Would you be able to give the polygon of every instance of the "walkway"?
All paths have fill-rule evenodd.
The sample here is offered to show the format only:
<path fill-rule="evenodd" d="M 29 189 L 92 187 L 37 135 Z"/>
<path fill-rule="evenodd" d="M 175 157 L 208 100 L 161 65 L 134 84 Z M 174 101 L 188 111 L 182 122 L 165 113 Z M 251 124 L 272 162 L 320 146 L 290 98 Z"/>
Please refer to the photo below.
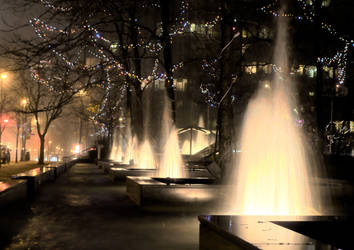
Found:
<path fill-rule="evenodd" d="M 153 250 L 182 249 L 198 249 L 198 221 L 196 215 L 185 214 L 157 213 L 142 211 L 130 201 L 125 192 L 125 185 L 113 183 L 102 171 L 92 164 L 77 164 L 55 182 L 43 186 L 35 202 L 24 208 L 17 208 L 0 221 L 2 230 L 6 227 L 6 232 L 0 235 L 0 248 L 11 249 L 125 249 L 134 250 L 149 249 Z"/>

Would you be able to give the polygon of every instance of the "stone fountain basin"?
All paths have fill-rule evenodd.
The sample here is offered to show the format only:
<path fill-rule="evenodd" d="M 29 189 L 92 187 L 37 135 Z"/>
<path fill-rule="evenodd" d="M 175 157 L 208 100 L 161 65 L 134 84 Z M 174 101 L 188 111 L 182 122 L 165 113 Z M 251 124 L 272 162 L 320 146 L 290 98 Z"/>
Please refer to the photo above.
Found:
<path fill-rule="evenodd" d="M 248 249 L 339 249 L 346 248 L 350 249 L 352 246 L 352 231 L 347 229 L 354 227 L 354 220 L 350 217 L 326 216 L 239 216 L 225 215 L 221 216 L 211 215 L 203 215 L 198 217 L 200 222 L 200 231 L 199 250 Z"/>
<path fill-rule="evenodd" d="M 127 176 L 154 176 L 156 172 L 156 169 L 150 168 L 151 169 L 136 168 L 129 166 L 125 167 L 111 167 L 108 171 L 108 173 L 112 181 L 125 181 Z"/>
<path fill-rule="evenodd" d="M 108 161 L 98 161 L 97 164 L 99 168 L 104 169 L 102 170 L 106 173 L 108 173 L 111 168 L 115 167 L 126 168 L 131 167 L 133 166 L 127 163 L 118 162 Z"/>
<path fill-rule="evenodd" d="M 120 167 L 115 167 L 111 166 L 107 171 L 107 172 L 113 181 L 125 181 L 127 176 L 147 176 L 151 177 L 157 175 L 157 170 L 154 168 L 138 168 L 131 166 L 126 165 L 128 166 Z M 193 177 L 207 177 L 211 180 L 212 176 L 207 169 L 198 169 L 194 168 L 192 169 L 186 168 L 186 170 L 188 174 L 188 176 Z M 179 180 L 182 181 L 184 180 Z"/>
<path fill-rule="evenodd" d="M 215 179 L 204 177 L 178 178 L 165 178 L 141 176 L 128 176 L 126 183 L 128 196 L 134 203 L 143 208 L 162 209 L 167 206 L 170 208 L 179 209 L 181 208 L 191 210 L 202 208 L 207 212 L 208 208 L 212 209 L 218 198 L 221 197 L 222 187 L 219 185 L 212 184 Z"/>
<path fill-rule="evenodd" d="M 215 179 L 203 177 L 185 178 L 178 178 L 160 177 L 153 177 L 154 180 L 164 183 L 168 185 L 175 184 L 211 184 L 215 182 Z"/>

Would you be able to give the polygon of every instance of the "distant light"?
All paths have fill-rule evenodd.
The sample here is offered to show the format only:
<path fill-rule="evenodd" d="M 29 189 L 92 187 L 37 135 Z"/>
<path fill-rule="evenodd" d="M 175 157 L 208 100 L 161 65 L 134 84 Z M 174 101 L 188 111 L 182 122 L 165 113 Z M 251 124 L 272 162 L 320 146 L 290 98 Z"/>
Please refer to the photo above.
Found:
<path fill-rule="evenodd" d="M 26 106 L 28 102 L 29 101 L 25 98 L 21 100 L 21 104 L 24 106 Z"/>
<path fill-rule="evenodd" d="M 268 89 L 270 88 L 270 85 L 269 84 L 265 84 L 264 87 Z"/>
<path fill-rule="evenodd" d="M 50 159 L 51 162 L 57 162 L 58 161 L 58 157 L 56 156 L 52 156 Z"/>
<path fill-rule="evenodd" d="M 8 78 L 7 77 L 7 75 L 8 74 L 5 73 L 1 74 L 1 78 L 4 79 Z"/>
<path fill-rule="evenodd" d="M 80 151 L 80 145 L 75 145 L 74 153 L 79 153 Z"/>
<path fill-rule="evenodd" d="M 7 119 L 5 119 L 4 122 L 7 123 L 10 121 Z"/>

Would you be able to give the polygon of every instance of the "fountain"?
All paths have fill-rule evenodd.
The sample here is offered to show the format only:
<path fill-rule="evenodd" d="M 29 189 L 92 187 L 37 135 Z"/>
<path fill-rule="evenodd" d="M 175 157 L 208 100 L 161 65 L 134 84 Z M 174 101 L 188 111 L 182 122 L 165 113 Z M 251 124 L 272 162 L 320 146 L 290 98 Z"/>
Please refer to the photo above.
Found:
<path fill-rule="evenodd" d="M 132 143 L 130 143 L 125 155 L 130 157 L 127 159 L 130 159 L 129 163 L 121 164 L 113 166 L 109 168 L 108 172 L 113 181 L 124 181 L 127 176 L 154 176 L 156 172 L 156 164 L 153 151 L 149 141 L 145 140 L 138 148 L 137 145 L 137 141 L 136 137 L 133 137 Z"/>
<path fill-rule="evenodd" d="M 332 235 L 325 234 L 326 229 L 320 227 L 328 222 L 329 227 L 342 223 L 340 218 L 323 216 L 324 212 L 318 186 L 316 186 L 313 166 L 310 157 L 312 153 L 301 132 L 301 128 L 296 126 L 297 120 L 294 110 L 296 103 L 293 94 L 293 84 L 289 76 L 286 37 L 287 24 L 284 17 L 279 17 L 274 59 L 274 77 L 271 85 L 260 86 L 254 97 L 249 103 L 244 119 L 240 141 L 241 151 L 234 163 L 233 172 L 231 176 L 231 191 L 226 203 L 225 211 L 232 215 L 224 216 L 200 216 L 200 249 L 305 249 L 329 249 L 328 245 L 322 242 L 331 243 L 330 239 L 335 233 L 332 229 Z M 318 232 L 309 233 L 308 227 L 312 228 Z M 314 237 L 320 241 L 309 238 Z"/>
<path fill-rule="evenodd" d="M 121 139 L 120 135 L 114 137 L 113 142 L 112 148 L 109 159 L 112 161 L 117 162 L 122 162 L 123 158 L 123 152 L 122 147 L 119 142 L 121 141 Z M 118 133 L 117 132 L 117 130 L 116 130 L 114 134 Z"/>
<path fill-rule="evenodd" d="M 185 155 L 193 155 L 199 152 L 204 149 L 210 145 L 213 140 L 214 142 L 213 134 L 209 131 L 205 129 L 204 121 L 202 116 L 200 116 L 198 122 L 198 126 L 195 128 L 191 127 L 189 128 L 185 128 L 180 130 L 180 134 L 189 132 L 189 138 L 185 138 L 183 141 L 182 148 L 182 154 Z"/>
<path fill-rule="evenodd" d="M 311 167 L 308 163 L 308 152 L 310 148 L 306 146 L 305 139 L 300 128 L 296 126 L 297 118 L 294 110 L 296 103 L 293 95 L 293 84 L 289 76 L 286 46 L 286 26 L 284 22 L 279 22 L 275 53 L 274 77 L 271 85 L 260 86 L 255 96 L 249 103 L 244 120 L 240 142 L 242 152 L 235 163 L 235 171 L 232 175 L 231 183 L 236 183 L 236 187 L 231 194 L 231 204 L 233 213 L 248 215 L 321 215 L 321 205 L 317 191 L 312 184 Z"/>
<path fill-rule="evenodd" d="M 125 152 L 125 155 L 129 160 L 128 164 L 124 166 L 122 165 L 115 167 L 110 167 L 109 173 L 113 181 L 118 180 L 124 181 L 127 176 L 151 176 L 155 175 L 156 169 L 155 153 L 154 153 L 151 145 L 148 139 L 149 135 L 148 131 L 149 117 L 149 98 L 145 98 L 144 105 L 144 112 L 145 116 L 144 123 L 144 138 L 143 142 L 139 145 L 138 141 L 136 136 L 133 136 L 133 139 L 129 141 L 128 145 Z M 147 88 L 145 95 L 150 96 L 149 88 Z M 128 135 L 132 135 L 131 134 L 130 126 L 128 130 Z M 128 137 L 131 138 L 131 136 Z"/>
<path fill-rule="evenodd" d="M 150 207 L 154 207 L 154 205 L 161 206 L 161 204 L 169 205 L 173 204 L 174 209 L 180 205 L 185 206 L 188 202 L 191 209 L 204 204 L 208 204 L 214 200 L 215 196 L 215 187 L 211 184 L 214 180 L 207 170 L 201 171 L 188 171 L 183 162 L 178 140 L 177 132 L 171 118 L 169 104 L 166 96 L 163 114 L 163 124 L 161 134 L 163 148 L 163 152 L 158 169 L 154 177 L 150 176 L 127 176 L 127 192 L 129 196 L 136 204 L 145 208 Z"/>
<path fill-rule="evenodd" d="M 137 142 L 136 137 L 132 137 L 130 128 L 129 123 L 123 131 L 122 133 L 122 128 L 116 129 L 114 135 L 113 139 L 113 143 L 109 159 L 109 161 L 101 160 L 97 162 L 98 167 L 102 168 L 105 173 L 109 173 L 112 168 L 125 168 L 129 167 L 133 165 L 135 155 L 133 154 L 136 150 L 137 146 Z"/>
<path fill-rule="evenodd" d="M 162 136 L 161 137 L 163 141 L 161 144 L 163 145 L 163 155 L 161 161 L 159 165 L 159 169 L 158 173 L 159 177 L 179 178 L 186 177 L 186 174 L 184 168 L 184 163 L 182 159 L 178 138 L 177 131 L 173 123 L 171 116 L 171 110 L 169 102 L 167 95 L 165 95 L 163 114 Z"/>

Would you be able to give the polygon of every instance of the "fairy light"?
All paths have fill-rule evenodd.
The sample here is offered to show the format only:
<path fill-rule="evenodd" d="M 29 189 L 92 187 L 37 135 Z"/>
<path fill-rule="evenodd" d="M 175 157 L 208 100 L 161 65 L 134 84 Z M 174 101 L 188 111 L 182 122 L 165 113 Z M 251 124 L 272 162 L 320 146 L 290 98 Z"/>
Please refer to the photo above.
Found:
<path fill-rule="evenodd" d="M 349 43 L 346 43 L 342 51 L 338 51 L 334 56 L 330 58 L 330 57 L 319 58 L 318 60 L 326 66 L 336 65 L 337 67 L 337 79 L 340 85 L 342 85 L 344 82 L 346 78 L 346 73 L 347 59 L 348 49 L 350 45 Z"/>
<path fill-rule="evenodd" d="M 348 50 L 349 46 L 354 46 L 354 39 L 348 39 L 341 35 L 339 33 L 333 26 L 321 20 L 320 24 L 322 29 L 337 39 L 345 44 L 344 49 L 336 53 L 333 57 L 327 57 L 317 59 L 325 66 L 336 65 L 337 67 L 337 79 L 340 85 L 342 85 L 346 78 L 346 70 Z M 260 8 L 259 10 L 267 14 L 270 14 L 274 16 L 285 16 L 295 18 L 298 20 L 306 20 L 314 23 L 316 12 L 315 13 L 315 7 L 310 0 L 309 4 L 306 0 L 297 0 L 298 4 L 302 11 L 303 16 L 299 15 L 287 14 L 286 13 L 280 14 L 273 9 L 277 7 L 278 1 L 275 1 L 267 5 Z"/>
<path fill-rule="evenodd" d="M 273 8 L 278 9 L 278 2 L 277 0 L 267 5 L 260 8 L 258 9 L 261 11 L 267 14 L 269 14 L 277 17 L 282 16 L 294 18 L 298 20 L 307 20 L 311 22 L 314 22 L 315 16 L 315 8 L 313 4 L 309 4 L 304 0 L 296 0 L 299 4 L 299 6 L 302 10 L 302 15 L 296 15 L 289 13 L 280 13 L 276 10 L 272 10 L 275 9 Z M 347 39 L 343 36 L 340 35 L 333 26 L 329 24 L 322 21 L 321 24 L 321 28 L 335 37 L 339 40 L 345 43 L 348 43 L 354 46 L 354 40 L 352 39 Z"/>
<path fill-rule="evenodd" d="M 78 33 L 86 33 L 89 39 L 86 43 L 81 45 L 79 50 L 74 49 L 68 52 L 61 52 L 60 47 L 54 44 L 49 44 L 48 47 L 53 54 L 64 62 L 67 68 L 66 74 L 70 74 L 71 71 L 77 70 L 93 74 L 97 71 L 104 71 L 104 80 L 97 80 L 92 79 L 90 83 L 105 90 L 102 101 L 91 117 L 98 124 L 103 134 L 109 130 L 104 123 L 104 116 L 111 115 L 110 111 L 119 113 L 123 106 L 122 102 L 129 90 L 129 84 L 130 80 L 136 80 L 140 82 L 142 88 L 149 83 L 158 80 L 165 80 L 167 77 L 166 72 L 160 72 L 161 69 L 159 60 L 163 47 L 159 40 L 153 41 L 143 37 L 143 33 L 139 25 L 140 20 L 136 18 L 127 20 L 137 28 L 138 40 L 136 43 L 120 44 L 115 41 L 108 39 L 100 29 L 89 23 L 90 15 L 78 26 L 67 29 L 62 29 L 48 24 L 44 21 L 38 18 L 32 18 L 29 22 L 32 26 L 36 35 L 49 43 L 54 36 L 59 34 L 63 37 Z M 134 71 L 125 69 L 124 64 L 120 62 L 120 57 L 114 54 L 117 50 L 122 49 L 126 50 L 142 48 L 150 53 L 155 58 L 152 70 L 149 75 L 141 76 L 137 75 Z M 173 36 L 181 34 L 190 29 L 190 24 L 187 19 L 187 15 L 189 8 L 189 2 L 186 0 L 181 0 L 179 8 L 179 13 L 175 19 L 175 23 L 169 32 L 172 44 Z M 42 76 L 39 71 L 32 69 L 31 72 L 32 77 L 46 87 L 51 91 L 56 91 L 55 82 L 59 79 L 66 79 L 62 76 Z M 59 12 L 67 12 L 72 11 L 72 7 L 58 6 L 47 0 L 40 0 L 44 6 Z M 99 60 L 92 65 L 87 65 L 80 61 L 83 51 L 87 52 L 93 57 Z M 175 72 L 184 66 L 183 61 L 172 65 L 172 72 Z M 215 19 L 205 24 L 212 28 L 220 19 L 219 15 Z M 160 4 L 150 3 L 144 7 L 153 8 L 161 8 Z M 110 10 L 102 10 L 107 17 L 112 15 Z M 78 91 L 73 88 L 72 91 Z"/>
<path fill-rule="evenodd" d="M 46 0 L 40 0 L 43 5 L 48 8 L 50 8 L 56 11 L 65 12 L 71 11 L 72 9 L 72 7 L 62 7 L 53 5 L 53 4 Z"/>

